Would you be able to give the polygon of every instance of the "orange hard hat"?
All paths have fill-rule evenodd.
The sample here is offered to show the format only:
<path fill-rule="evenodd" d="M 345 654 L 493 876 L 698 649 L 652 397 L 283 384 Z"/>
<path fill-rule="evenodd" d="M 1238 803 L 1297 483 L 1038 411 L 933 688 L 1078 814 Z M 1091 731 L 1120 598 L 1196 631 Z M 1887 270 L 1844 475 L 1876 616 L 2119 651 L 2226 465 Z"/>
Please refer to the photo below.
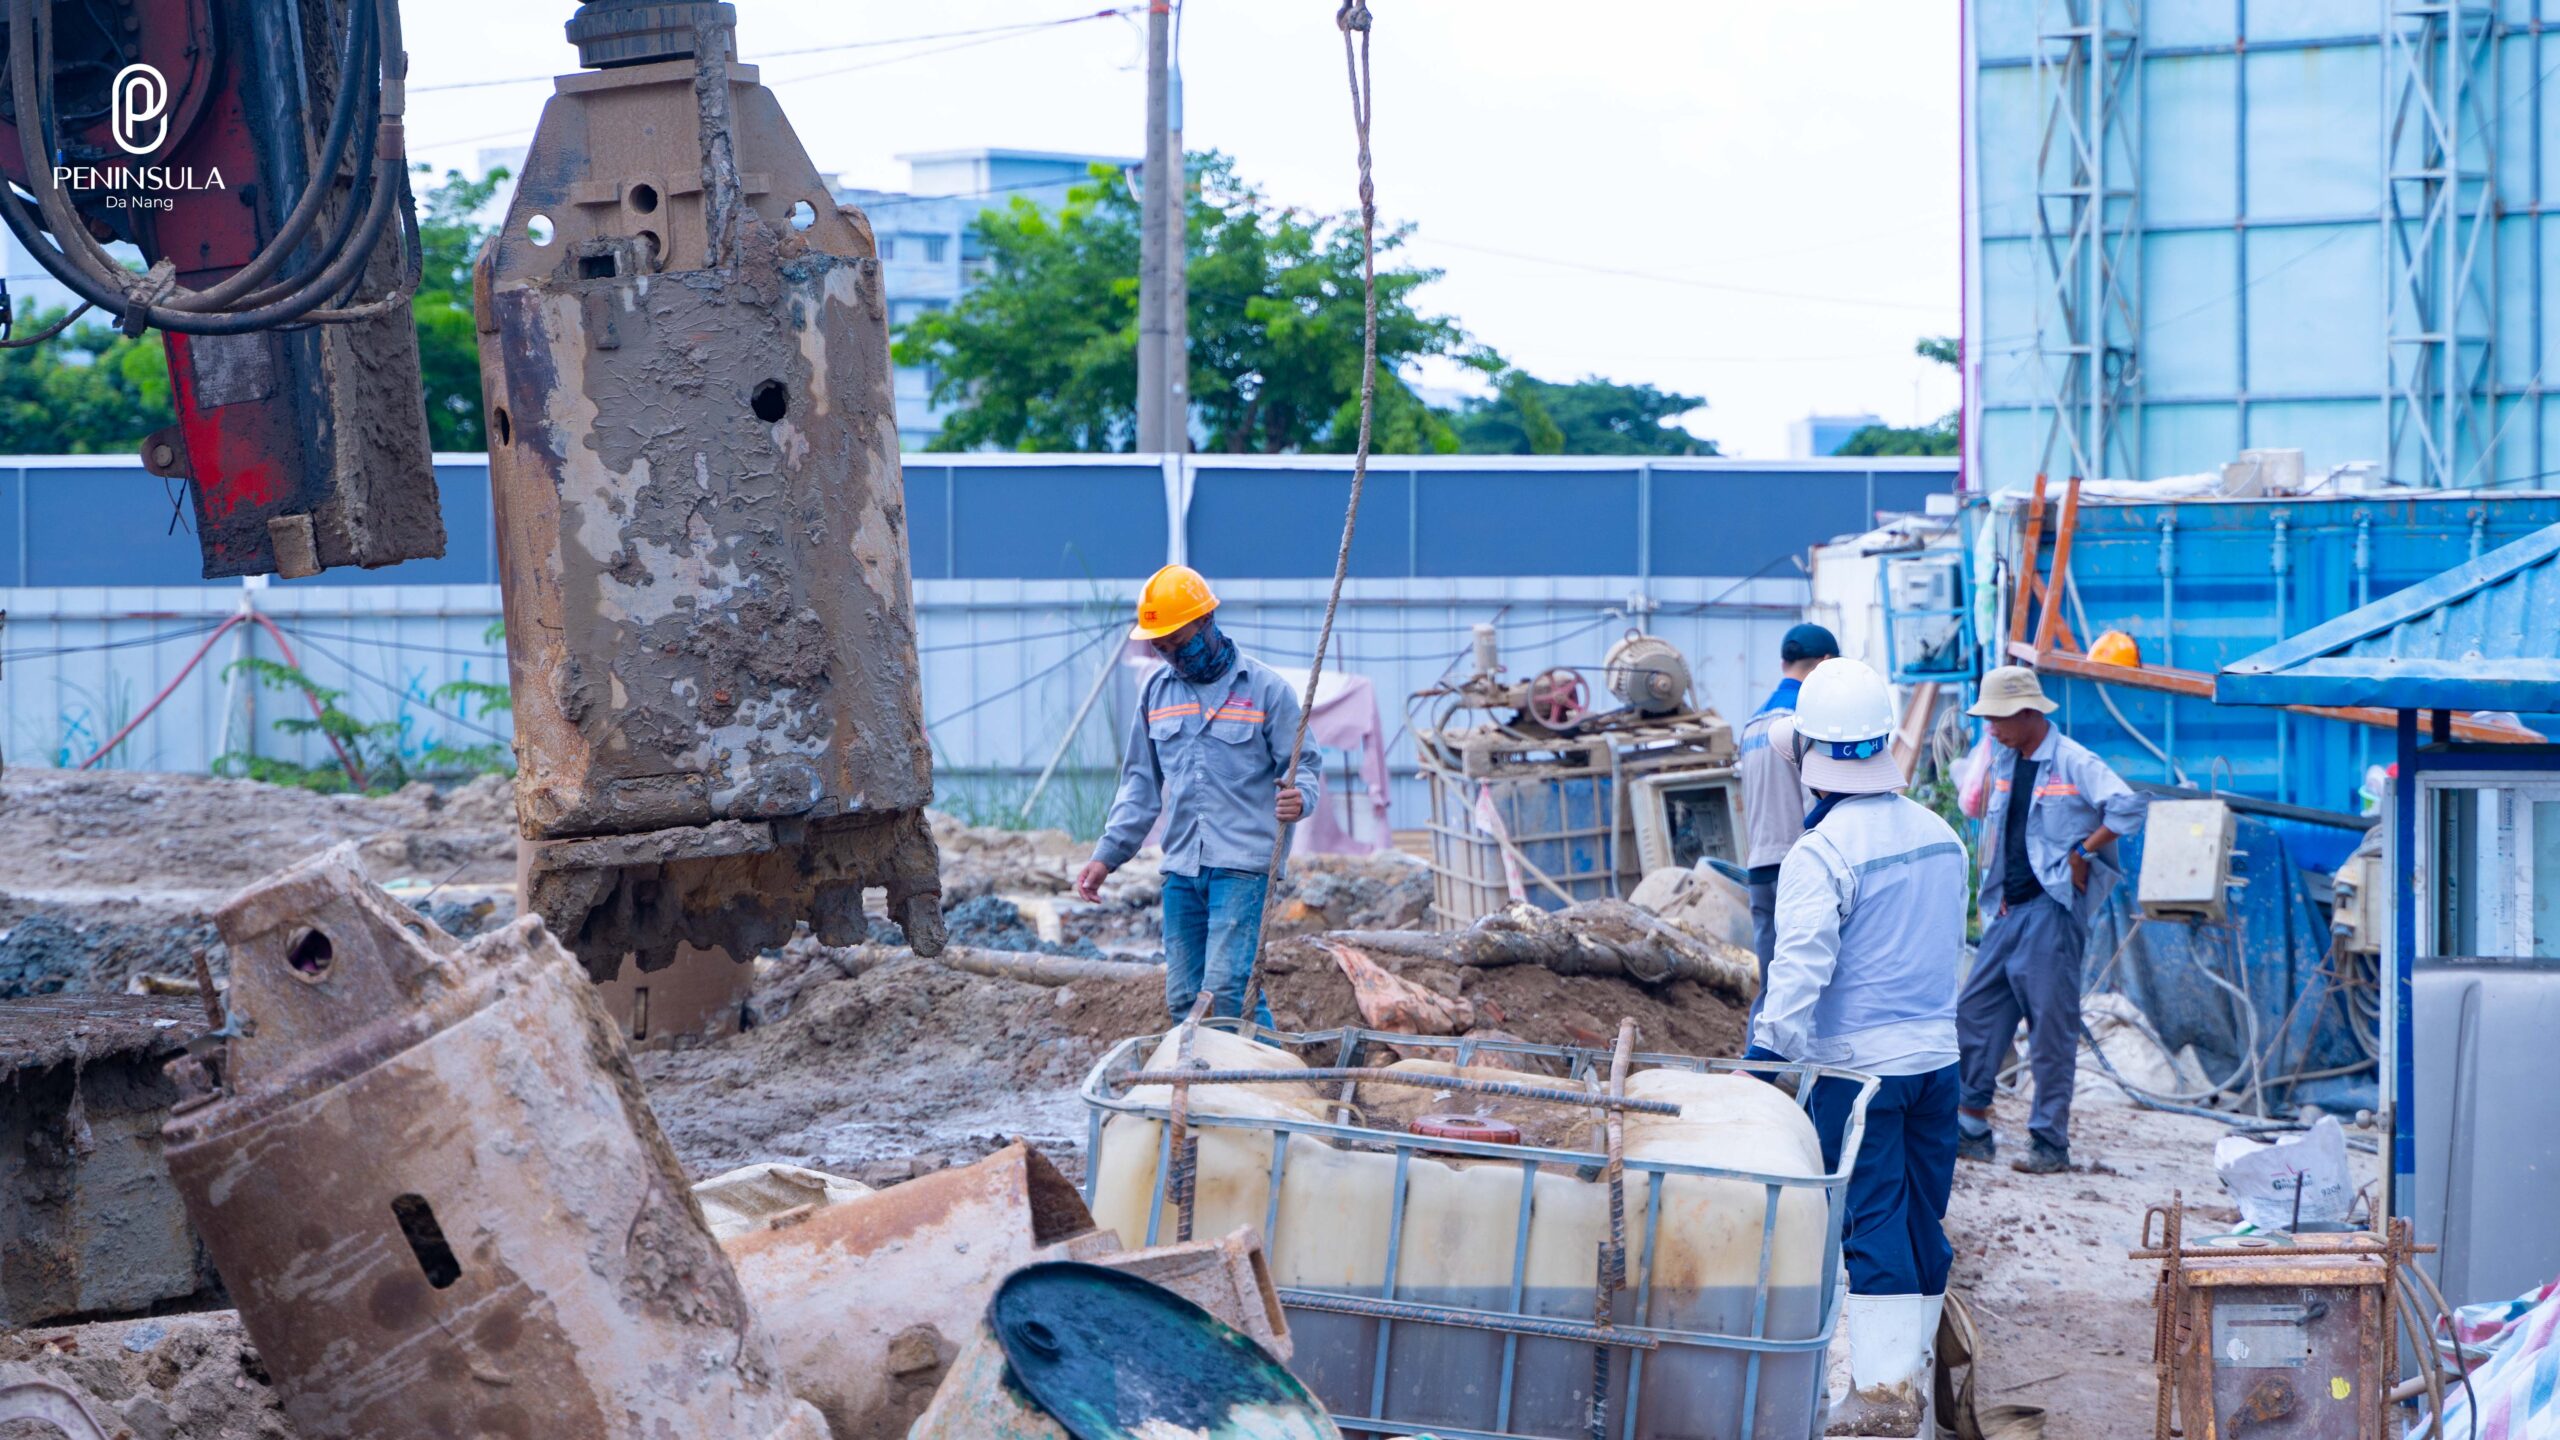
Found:
<path fill-rule="evenodd" d="M 1139 598 L 1136 623 L 1131 632 L 1132 639 L 1153 639 L 1165 636 L 1214 611 L 1219 603 L 1203 577 L 1188 566 L 1172 565 L 1160 569 L 1146 583 Z"/>
<path fill-rule="evenodd" d="M 2128 667 L 2139 667 L 2142 663 L 2138 643 L 2124 631 L 2110 630 L 2099 637 L 2089 650 L 2089 658 L 2095 662 Z"/>

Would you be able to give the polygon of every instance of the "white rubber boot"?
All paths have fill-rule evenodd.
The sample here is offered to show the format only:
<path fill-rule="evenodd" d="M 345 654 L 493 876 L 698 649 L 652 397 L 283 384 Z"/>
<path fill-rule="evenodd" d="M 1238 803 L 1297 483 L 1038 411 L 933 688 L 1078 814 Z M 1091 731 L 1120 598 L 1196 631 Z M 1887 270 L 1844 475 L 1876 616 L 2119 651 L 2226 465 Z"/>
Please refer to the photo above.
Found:
<path fill-rule="evenodd" d="M 1850 1294 L 1844 1316 L 1850 1350 L 1851 1389 L 1845 1400 L 1833 1407 L 1825 1434 L 1834 1436 L 1927 1437 L 1934 1433 L 1929 1412 L 1934 1381 L 1933 1362 L 1934 1335 L 1944 1296 L 1866 1296 Z"/>

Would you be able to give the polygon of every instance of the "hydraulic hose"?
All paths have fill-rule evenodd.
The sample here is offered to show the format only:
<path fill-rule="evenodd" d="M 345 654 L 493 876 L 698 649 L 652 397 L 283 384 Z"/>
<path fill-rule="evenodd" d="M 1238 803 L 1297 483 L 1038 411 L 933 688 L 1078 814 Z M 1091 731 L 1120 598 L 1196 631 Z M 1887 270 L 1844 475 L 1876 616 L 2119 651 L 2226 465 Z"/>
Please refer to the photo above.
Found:
<path fill-rule="evenodd" d="M 124 272 L 89 233 L 53 179 L 46 159 L 56 147 L 50 100 L 52 37 L 49 13 L 35 0 L 11 0 L 12 31 L 36 37 L 35 47 L 13 47 L 11 86 L 20 114 L 40 117 L 33 128 L 21 127 L 21 146 L 30 175 L 30 186 L 57 237 L 67 237 L 62 260 L 87 271 L 90 280 L 131 292 Z M 361 96 L 378 92 L 373 56 L 382 7 L 366 2 L 351 17 L 338 94 L 319 167 L 279 233 L 242 271 L 203 292 L 178 292 L 154 307 L 178 310 L 210 310 L 226 304 L 271 274 L 301 242 L 344 160 L 353 118 Z M 73 279 L 48 262 L 47 267 L 68 285 Z M 36 252 L 40 262 L 53 258 L 49 246 Z M 120 311 L 130 308 L 130 300 L 111 306 Z"/>
<path fill-rule="evenodd" d="M 315 324 L 371 318 L 386 311 L 381 302 L 348 311 L 323 310 L 329 300 L 359 279 L 395 209 L 405 180 L 403 51 L 397 0 L 378 0 L 351 19 L 347 50 L 351 61 L 377 58 L 378 83 L 364 83 L 365 66 L 343 71 L 330 136 L 342 148 L 360 106 L 376 115 L 371 190 L 358 222 L 348 223 L 357 208 L 350 204 L 315 275 L 308 272 L 249 294 L 249 308 L 200 312 L 193 307 L 222 303 L 210 297 L 237 298 L 273 270 L 306 233 L 344 158 L 316 172 L 286 223 L 299 233 L 281 232 L 245 270 L 202 292 L 175 292 L 165 281 L 131 276 L 106 255 L 51 179 L 45 143 L 51 131 L 42 76 L 49 73 L 50 28 L 36 0 L 8 0 L 13 31 L 38 43 L 12 46 L 11 85 L 21 115 L 37 117 L 36 125 L 20 127 L 21 145 L 37 201 L 49 226 L 70 248 L 41 243 L 41 228 L 9 186 L 0 185 L 0 217 L 46 268 L 82 299 L 123 316 L 129 331 L 152 325 L 186 335 L 235 335 L 311 319 Z"/>

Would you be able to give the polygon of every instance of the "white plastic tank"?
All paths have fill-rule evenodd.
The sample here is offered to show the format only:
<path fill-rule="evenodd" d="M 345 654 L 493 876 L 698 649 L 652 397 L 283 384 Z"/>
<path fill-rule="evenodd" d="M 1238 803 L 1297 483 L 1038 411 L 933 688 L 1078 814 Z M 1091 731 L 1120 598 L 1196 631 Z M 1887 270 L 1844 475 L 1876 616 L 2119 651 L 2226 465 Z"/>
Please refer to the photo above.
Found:
<path fill-rule="evenodd" d="M 1270 1192 L 1275 1131 L 1200 1126 L 1195 1234 L 1264 1226 L 1275 1281 L 1285 1289 L 1510 1312 L 1526 1162 L 1406 1152 L 1403 1220 L 1394 1231 L 1398 1154 L 1292 1135 L 1275 1217 Z M 1770 1187 L 1754 1181 L 1668 1176 L 1642 1316 L 1635 1287 L 1644 1267 L 1649 1180 L 1630 1168 L 1626 1183 L 1629 1289 L 1617 1296 L 1615 1320 L 1663 1329 L 1750 1334 L 1766 1232 L 1769 1282 L 1765 1335 L 1809 1339 L 1820 1327 L 1829 1208 L 1821 1187 L 1781 1187 L 1772 1225 Z M 1391 1327 L 1382 1409 L 1376 1400 L 1378 1320 L 1302 1309 L 1291 1315 L 1298 1346 L 1292 1368 L 1340 1415 L 1529 1435 L 1581 1435 L 1587 1422 L 1593 1347 L 1578 1340 L 1523 1336 L 1517 1343 L 1510 1411 L 1502 1409 L 1503 1333 L 1398 1320 Z M 1628 1115 L 1624 1128 L 1626 1157 L 1812 1179 L 1823 1174 L 1818 1140 L 1807 1116 L 1786 1093 L 1748 1077 L 1653 1068 L 1630 1076 L 1629 1096 L 1680 1104 L 1680 1117 Z M 1518 1310 L 1587 1324 L 1608 1224 L 1607 1187 L 1563 1165 L 1542 1165 L 1529 1185 L 1527 1251 Z M 1738 1434 L 1748 1352 L 1665 1343 L 1644 1360 L 1637 1436 L 1666 1440 Z M 1094 1216 L 1129 1244 L 1144 1244 L 1159 1174 L 1164 1124 L 1124 1113 L 1105 1122 L 1095 1168 Z M 1336 1121 L 1338 1085 L 1276 1083 L 1193 1088 L 1191 1113 L 1276 1121 Z M 1757 1433 L 1783 1436 L 1809 1419 L 1823 1367 L 1820 1353 L 1764 1356 L 1756 1396 Z M 1589 1154 L 1602 1148 L 1595 1126 L 1556 1120 L 1555 1108 L 1466 1094 L 1444 1105 L 1522 1122 L 1526 1141 Z M 1193 1055 L 1217 1069 L 1302 1070 L 1292 1054 L 1222 1032 L 1200 1031 Z M 1354 1101 L 1386 1113 L 1395 1101 L 1430 1091 L 1365 1086 Z M 1631 1351 L 1613 1359 L 1612 1413 L 1623 1416 Z M 1471 1070 L 1470 1077 L 1567 1087 L 1512 1071 Z M 1131 1091 L 1131 1102 L 1162 1107 L 1171 1097 L 1162 1087 Z M 1177 1040 L 1167 1036 L 1147 1068 L 1171 1068 Z M 1398 1068 L 1453 1073 L 1449 1065 L 1408 1061 Z M 1158 1223 L 1169 1238 L 1175 1218 L 1167 1201 Z M 1386 1290 L 1391 1239 L 1396 1283 Z"/>

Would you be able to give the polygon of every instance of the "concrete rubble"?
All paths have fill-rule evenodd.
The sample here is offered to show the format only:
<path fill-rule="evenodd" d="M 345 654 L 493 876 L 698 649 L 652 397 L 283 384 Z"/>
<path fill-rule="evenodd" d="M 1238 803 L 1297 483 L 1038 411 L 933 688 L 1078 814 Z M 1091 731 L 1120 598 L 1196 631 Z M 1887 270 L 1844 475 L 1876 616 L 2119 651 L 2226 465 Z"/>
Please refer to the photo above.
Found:
<path fill-rule="evenodd" d="M 933 816 L 955 949 L 1103 967 L 1049 984 L 968 972 L 906 950 L 884 912 L 864 945 L 829 947 L 805 932 L 753 962 L 744 1031 L 630 1055 L 623 1110 L 664 1135 L 660 1173 L 717 1185 L 691 1207 L 715 1225 L 740 1297 L 725 1334 L 765 1336 L 777 1393 L 812 1401 L 836 1434 L 902 1435 L 980 1342 L 957 1302 L 865 1340 L 883 1359 L 819 1366 L 865 1380 L 851 1389 L 803 1386 L 794 1357 L 824 1327 L 776 1316 L 823 1313 L 827 1302 L 774 1279 L 826 1268 L 772 1259 L 849 1226 L 884 1234 L 948 1211 L 954 1194 L 979 1193 L 1000 1211 L 1045 1188 L 1079 1211 L 1087 1116 L 1074 1091 L 1112 1043 L 1165 1028 L 1152 854 L 1116 873 L 1099 906 L 1074 899 L 1069 882 L 1087 847 L 1062 834 L 978 829 Z M 283 910 L 217 927 L 216 907 L 278 869 L 342 846 L 319 870 L 368 881 L 361 925 L 435 957 L 428 969 L 530 963 L 541 932 L 516 917 L 511 803 L 502 781 L 373 799 L 317 796 L 245 782 L 16 772 L 0 779 L 0 954 L 21 956 L 16 993 L 51 992 L 56 1005 L 115 1003 L 172 1023 L 136 1052 L 154 1073 L 210 1024 L 195 988 L 195 954 L 236 1005 L 283 1015 L 231 978 L 240 956 L 295 942 Z M 2059 1387 L 2138 1412 L 2149 1403 L 2147 1291 L 2110 1256 L 2143 1206 L 2173 1188 L 2211 1194 L 2211 1122 L 2135 1111 L 2093 1077 L 2081 1097 L 2090 1162 L 2060 1190 L 1998 1174 L 1959 1187 L 1951 1226 L 1992 1367 L 1981 1382 L 1990 1400 L 2033 1403 Z M 1605 1045 L 1620 1016 L 1635 1018 L 1649 1047 L 1689 1054 L 1738 1054 L 1746 992 L 1727 976 L 1642 983 L 1617 975 L 1460 963 L 1424 925 L 1429 871 L 1395 854 L 1298 862 L 1264 974 L 1283 1026 L 1318 1031 L 1373 1019 L 1336 952 L 1351 931 L 1368 966 L 1470 1033 L 1562 1045 Z M 323 1437 L 289 1418 L 313 1399 L 284 1381 L 278 1356 L 309 1362 L 289 1334 L 258 1341 L 203 1274 L 163 1263 L 153 1296 L 54 1296 L 21 1313 L 0 1348 L 0 1368 L 59 1379 L 136 1436 Z M 993 1255 L 1095 1259 L 1106 1243 L 1017 1207 L 982 1231 L 974 1274 L 1001 1276 Z M 1701 954 L 1731 954 L 1735 912 L 1716 885 L 1665 879 L 1646 896 L 1652 923 L 1678 926 Z M 95 1054 L 24 1058 L 77 1073 L 93 1149 L 82 1174 L 110 1175 L 108 1096 L 120 1093 L 113 1026 L 92 1031 Z M 262 1018 L 239 1081 L 274 1063 L 293 1024 Z M 2048 1420 L 2056 1437 L 2100 1433 L 2094 1402 L 2065 1401 Z M 17 1285 L 34 1228 L 21 1219 L 0 1276 Z M 868 1431 L 842 1423 L 857 1411 L 891 1417 Z M 386 1258 L 417 1264 L 392 1226 Z M 899 1279 L 887 1291 L 931 1298 L 933 1288 Z M 21 1080 L 23 1109 L 43 1088 Z"/>

